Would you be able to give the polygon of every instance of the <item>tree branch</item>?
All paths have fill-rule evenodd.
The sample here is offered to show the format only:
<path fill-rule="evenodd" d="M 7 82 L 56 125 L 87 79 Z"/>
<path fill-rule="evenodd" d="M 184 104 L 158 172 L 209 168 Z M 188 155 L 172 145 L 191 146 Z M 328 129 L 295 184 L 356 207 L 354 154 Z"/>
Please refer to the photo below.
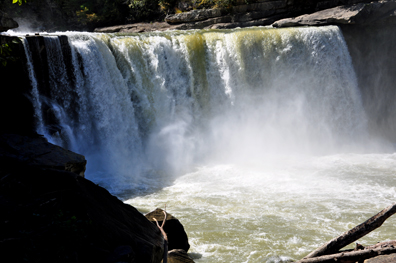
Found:
<path fill-rule="evenodd" d="M 385 220 L 391 216 L 396 213 L 396 202 L 383 210 L 363 223 L 359 225 L 337 237 L 326 243 L 306 256 L 304 259 L 308 258 L 312 258 L 320 256 L 325 255 L 336 253 L 342 248 L 364 236 L 382 225 Z"/>

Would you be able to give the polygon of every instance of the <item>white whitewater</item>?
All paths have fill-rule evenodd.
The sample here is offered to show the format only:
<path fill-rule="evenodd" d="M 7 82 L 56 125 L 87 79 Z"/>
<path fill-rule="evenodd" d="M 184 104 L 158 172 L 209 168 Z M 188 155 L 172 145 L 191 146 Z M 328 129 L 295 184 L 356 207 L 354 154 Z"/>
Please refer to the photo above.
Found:
<path fill-rule="evenodd" d="M 197 262 L 277 262 L 289 258 L 298 259 L 320 244 L 361 221 L 393 202 L 395 195 L 393 174 L 396 170 L 396 156 L 391 154 L 368 154 L 375 140 L 367 135 L 366 118 L 350 56 L 341 32 L 337 27 L 283 29 L 257 28 L 229 30 L 206 30 L 179 32 L 163 32 L 127 35 L 109 34 L 66 33 L 71 49 L 72 78 L 66 75 L 66 59 L 60 49 L 61 45 L 56 36 L 45 37 L 51 93 L 45 97 L 39 94 L 32 64 L 29 59 L 37 121 L 49 140 L 86 156 L 88 163 L 87 178 L 126 198 L 135 196 L 127 202 L 146 212 L 164 204 L 185 223 Z M 57 132 L 47 132 L 42 103 L 50 106 L 61 127 Z M 367 239 L 372 242 L 376 237 L 388 238 L 385 230 L 378 235 L 373 235 Z M 152 194 L 138 197 L 141 193 Z"/>

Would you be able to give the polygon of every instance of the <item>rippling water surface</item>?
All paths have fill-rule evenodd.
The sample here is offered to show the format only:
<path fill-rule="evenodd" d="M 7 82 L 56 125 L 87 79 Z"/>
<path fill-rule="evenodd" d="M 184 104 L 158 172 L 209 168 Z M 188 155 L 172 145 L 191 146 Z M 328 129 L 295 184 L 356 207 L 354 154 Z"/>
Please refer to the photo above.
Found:
<path fill-rule="evenodd" d="M 268 156 L 260 160 L 235 164 L 210 165 L 197 168 L 195 172 L 186 174 L 174 181 L 172 185 L 158 192 L 142 197 L 138 197 L 125 201 L 144 213 L 159 207 L 164 208 L 165 204 L 168 212 L 177 217 L 185 227 L 191 246 L 189 253 L 198 262 L 278 262 L 289 259 L 298 260 L 325 242 L 359 224 L 394 202 L 396 195 L 396 154 L 337 154 L 326 156 L 315 157 L 309 156 Z M 396 218 L 390 218 L 378 229 L 360 240 L 364 244 L 374 244 L 379 241 L 394 239 Z"/>

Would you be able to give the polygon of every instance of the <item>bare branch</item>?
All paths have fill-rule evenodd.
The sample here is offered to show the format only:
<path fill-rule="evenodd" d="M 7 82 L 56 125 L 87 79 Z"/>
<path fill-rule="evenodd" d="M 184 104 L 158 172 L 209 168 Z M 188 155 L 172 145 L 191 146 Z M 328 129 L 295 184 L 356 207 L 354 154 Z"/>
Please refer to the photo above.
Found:
<path fill-rule="evenodd" d="M 392 246 L 381 248 L 358 250 L 359 251 L 343 252 L 339 253 L 330 255 L 326 255 L 312 258 L 305 258 L 299 261 L 294 263 L 321 263 L 336 262 L 334 261 L 346 263 L 363 262 L 363 260 L 381 255 L 396 253 L 396 248 Z"/>

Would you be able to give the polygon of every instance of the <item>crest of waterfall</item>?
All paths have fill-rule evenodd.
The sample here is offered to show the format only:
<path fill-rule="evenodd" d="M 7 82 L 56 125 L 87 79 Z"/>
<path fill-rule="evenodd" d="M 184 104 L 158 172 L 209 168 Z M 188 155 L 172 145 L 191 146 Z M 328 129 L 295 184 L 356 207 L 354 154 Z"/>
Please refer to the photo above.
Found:
<path fill-rule="evenodd" d="M 138 34 L 114 34 L 64 33 L 68 37 L 47 36 L 40 40 L 29 39 L 24 41 L 33 88 L 32 95 L 36 112 L 39 132 L 44 133 L 49 140 L 86 156 L 88 163 L 87 176 L 97 182 L 105 184 L 112 190 L 139 188 L 155 184 L 164 174 L 168 178 L 190 169 L 195 165 L 213 161 L 230 162 L 264 158 L 269 154 L 295 153 L 300 154 L 321 154 L 348 150 L 357 145 L 365 137 L 366 122 L 356 78 L 346 44 L 338 27 L 281 29 L 257 28 L 229 30 L 210 30 L 162 32 Z M 40 59 L 34 58 L 36 52 L 40 52 Z M 44 73 L 38 74 L 39 66 Z"/>

